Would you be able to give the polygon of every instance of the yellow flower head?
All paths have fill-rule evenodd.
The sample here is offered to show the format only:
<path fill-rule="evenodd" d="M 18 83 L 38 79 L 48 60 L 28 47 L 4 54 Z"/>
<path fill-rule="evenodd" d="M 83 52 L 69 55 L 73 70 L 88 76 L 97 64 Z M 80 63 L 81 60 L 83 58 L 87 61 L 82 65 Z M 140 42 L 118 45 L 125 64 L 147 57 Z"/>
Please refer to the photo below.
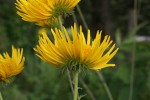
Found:
<path fill-rule="evenodd" d="M 0 53 L 0 81 L 9 82 L 9 78 L 10 78 L 18 74 L 22 71 L 24 67 L 23 68 L 25 59 L 23 56 L 23 49 L 15 49 L 12 45 L 12 56 L 11 58 L 7 52 L 2 55 Z"/>
<path fill-rule="evenodd" d="M 52 24 L 52 23 L 56 22 L 56 17 L 58 17 L 60 15 L 66 15 L 70 13 L 74 7 L 78 4 L 80 0 L 16 0 L 17 3 L 14 4 L 16 4 L 16 8 L 20 11 L 17 11 L 17 14 L 21 16 L 23 20 L 30 22 L 35 22 L 39 25 L 41 26 L 48 25 Z"/>
<path fill-rule="evenodd" d="M 97 31 L 96 38 L 92 41 L 91 42 L 90 31 L 89 29 L 87 35 L 87 40 L 86 40 L 82 31 L 82 26 L 80 26 L 79 32 L 77 31 L 76 24 L 72 27 L 71 28 L 72 39 L 68 34 L 68 33 L 64 27 L 63 30 L 64 28 L 63 32 L 56 28 L 55 30 L 51 29 L 54 39 L 54 42 L 51 41 L 48 37 L 44 31 L 39 37 L 39 46 L 38 44 L 34 50 L 38 53 L 37 56 L 39 57 L 46 62 L 47 62 L 53 65 L 67 68 L 71 70 L 77 70 L 82 67 L 83 68 L 84 67 L 89 69 L 96 70 L 111 66 L 115 66 L 115 64 L 108 64 L 108 63 L 117 52 L 119 48 L 115 49 L 115 45 L 114 43 L 111 47 L 112 41 L 110 40 L 110 36 L 108 36 L 108 35 L 104 37 L 104 40 L 101 40 L 101 32 Z"/>

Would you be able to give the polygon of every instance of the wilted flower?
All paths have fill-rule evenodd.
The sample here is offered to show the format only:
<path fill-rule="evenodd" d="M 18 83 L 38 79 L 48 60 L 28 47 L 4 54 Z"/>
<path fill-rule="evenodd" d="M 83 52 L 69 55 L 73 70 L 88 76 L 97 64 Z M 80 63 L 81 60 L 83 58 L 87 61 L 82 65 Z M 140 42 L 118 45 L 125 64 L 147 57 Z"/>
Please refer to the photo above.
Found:
<path fill-rule="evenodd" d="M 108 63 L 117 52 L 119 48 L 115 49 L 115 44 L 114 44 L 109 48 L 108 48 L 112 43 L 109 36 L 108 35 L 104 37 L 104 40 L 101 40 L 101 32 L 97 31 L 96 37 L 92 42 L 91 39 L 90 34 L 90 30 L 88 30 L 87 39 L 88 40 L 86 40 L 82 31 L 82 26 L 80 26 L 80 29 L 78 33 L 76 26 L 76 24 L 75 23 L 74 27 L 71 27 L 72 38 L 69 37 L 68 33 L 64 27 L 63 30 L 64 28 L 63 32 L 56 28 L 55 30 L 52 29 L 51 31 L 53 35 L 54 39 L 54 42 L 51 41 L 48 37 L 44 31 L 39 37 L 39 44 L 33 49 L 38 53 L 37 56 L 39 57 L 46 62 L 47 62 L 53 65 L 58 66 L 65 68 L 67 68 L 70 70 L 78 70 L 79 68 L 83 68 L 83 67 L 88 69 L 97 70 L 107 67 L 111 66 L 115 66 L 115 64 L 108 64 Z"/>

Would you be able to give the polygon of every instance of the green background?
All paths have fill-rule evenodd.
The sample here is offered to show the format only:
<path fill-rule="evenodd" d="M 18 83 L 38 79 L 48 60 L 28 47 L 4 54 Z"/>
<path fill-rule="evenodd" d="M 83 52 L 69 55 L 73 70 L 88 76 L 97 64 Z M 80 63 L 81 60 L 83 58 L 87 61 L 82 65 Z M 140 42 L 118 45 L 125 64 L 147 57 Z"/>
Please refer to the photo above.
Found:
<path fill-rule="evenodd" d="M 130 83 L 131 67 L 132 63 L 136 64 L 135 65 L 134 75 L 133 94 L 133 100 L 150 100 L 150 36 L 150 5 L 150 0 L 136 0 L 138 1 L 136 10 L 138 10 L 137 20 L 135 19 L 134 14 L 134 1 L 130 0 L 81 0 L 79 5 L 88 24 L 88 26 L 91 30 L 92 35 L 93 39 L 97 30 L 103 30 L 103 35 L 109 34 L 111 37 L 117 44 L 120 49 L 117 54 L 111 62 L 115 63 L 116 67 L 112 68 L 108 68 L 101 70 L 107 84 L 113 96 L 114 100 L 128 100 Z M 41 28 L 33 23 L 25 22 L 16 14 L 15 0 L 0 0 L 0 54 L 7 51 L 11 54 L 11 48 L 12 44 L 16 47 L 24 48 L 24 55 L 26 58 L 25 67 L 22 73 L 17 76 L 12 84 L 8 85 L 5 89 L 1 90 L 4 100 L 72 100 L 72 94 L 67 75 L 61 73 L 59 68 L 54 67 L 44 62 L 37 57 L 33 49 L 38 42 L 38 30 Z M 79 87 L 80 87 L 79 92 L 82 95 L 86 95 L 80 100 L 109 100 L 109 99 L 101 81 L 98 77 L 95 71 L 88 71 L 81 74 L 80 77 L 83 82 L 80 82 Z M 69 27 L 74 24 L 72 16 L 68 16 L 64 21 L 64 26 Z M 136 47 L 134 51 L 133 50 L 133 36 L 140 37 L 144 37 L 144 39 L 140 41 L 137 37 L 136 39 Z M 79 24 L 83 25 L 82 21 L 76 8 L 75 7 L 74 12 L 77 18 Z M 86 85 L 92 94 L 95 99 L 92 99 L 86 90 L 85 85 Z M 133 61 L 133 52 L 135 53 L 135 61 Z M 84 33 L 88 32 L 84 27 Z M 134 19 L 137 24 L 135 27 L 134 23 Z"/>

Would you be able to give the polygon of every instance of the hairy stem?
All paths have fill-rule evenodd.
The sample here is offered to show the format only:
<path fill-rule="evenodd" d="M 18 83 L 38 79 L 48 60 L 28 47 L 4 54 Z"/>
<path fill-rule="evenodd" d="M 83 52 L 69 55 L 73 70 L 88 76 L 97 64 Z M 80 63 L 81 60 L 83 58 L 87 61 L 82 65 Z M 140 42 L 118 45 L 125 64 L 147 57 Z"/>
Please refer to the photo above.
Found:
<path fill-rule="evenodd" d="M 73 78 L 74 84 L 74 91 L 73 100 L 78 100 L 78 76 L 79 72 L 77 70 L 74 75 L 74 80 Z"/>

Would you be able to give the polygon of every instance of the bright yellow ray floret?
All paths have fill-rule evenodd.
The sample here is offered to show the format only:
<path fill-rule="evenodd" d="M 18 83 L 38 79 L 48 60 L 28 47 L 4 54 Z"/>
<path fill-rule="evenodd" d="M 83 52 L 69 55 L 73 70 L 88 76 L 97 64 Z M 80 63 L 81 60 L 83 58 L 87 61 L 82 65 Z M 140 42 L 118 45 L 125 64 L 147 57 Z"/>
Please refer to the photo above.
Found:
<path fill-rule="evenodd" d="M 117 47 L 115 50 L 115 44 L 112 44 L 112 41 L 110 40 L 110 36 L 106 35 L 104 38 L 104 40 L 101 40 L 101 32 L 97 31 L 96 37 L 92 42 L 90 35 L 90 30 L 88 30 L 87 37 L 87 39 L 85 39 L 82 29 L 82 26 L 80 26 L 79 32 L 77 31 L 76 24 L 72 27 L 71 28 L 72 39 L 68 34 L 68 33 L 64 27 L 63 30 L 64 28 L 63 32 L 56 28 L 55 30 L 52 29 L 51 31 L 53 35 L 54 39 L 54 42 L 51 41 L 48 37 L 44 31 L 39 37 L 39 44 L 33 49 L 39 54 L 37 54 L 40 58 L 46 62 L 47 62 L 56 66 L 62 66 L 72 62 L 75 61 L 77 66 L 82 65 L 84 65 L 86 68 L 96 70 L 111 66 L 115 66 L 115 64 L 110 64 L 108 63 L 114 56 L 117 53 L 118 49 Z"/>
<path fill-rule="evenodd" d="M 21 16 L 24 21 L 33 22 L 34 22 L 41 26 L 47 25 L 51 25 L 50 24 L 55 22 L 56 20 L 55 16 L 56 17 L 58 17 L 60 15 L 65 15 L 71 12 L 72 9 L 78 4 L 80 0 L 16 0 L 16 3 L 15 3 L 17 10 L 18 8 L 17 14 Z"/>
<path fill-rule="evenodd" d="M 2 56 L 0 53 L 0 81 L 9 82 L 9 78 L 10 78 L 18 74 L 22 71 L 24 67 L 23 68 L 25 59 L 23 56 L 23 49 L 17 48 L 19 49 L 17 49 L 12 46 L 12 54 L 11 58 L 7 52 L 5 54 L 4 52 Z"/>

